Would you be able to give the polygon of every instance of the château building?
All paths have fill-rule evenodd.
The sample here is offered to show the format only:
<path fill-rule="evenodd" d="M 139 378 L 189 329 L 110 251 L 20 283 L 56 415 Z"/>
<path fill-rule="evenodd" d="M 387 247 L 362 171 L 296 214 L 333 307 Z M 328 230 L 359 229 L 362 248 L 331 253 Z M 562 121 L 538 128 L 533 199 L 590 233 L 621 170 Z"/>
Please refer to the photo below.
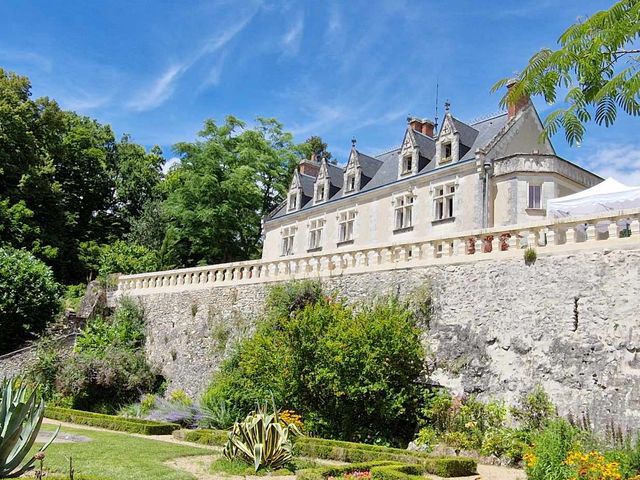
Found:
<path fill-rule="evenodd" d="M 432 121 L 410 117 L 400 147 L 372 157 L 359 150 L 354 139 L 347 163 L 343 168 L 317 156 L 302 161 L 294 174 L 286 200 L 264 219 L 263 260 L 274 260 L 281 257 L 403 243 L 476 229 L 527 223 L 544 218 L 547 200 L 577 192 L 601 182 L 600 177 L 558 156 L 549 140 L 542 137 L 543 126 L 533 104 L 526 98 L 518 104 L 510 105 L 507 112 L 477 122 L 465 123 L 454 116 L 448 107 L 439 131 Z"/>

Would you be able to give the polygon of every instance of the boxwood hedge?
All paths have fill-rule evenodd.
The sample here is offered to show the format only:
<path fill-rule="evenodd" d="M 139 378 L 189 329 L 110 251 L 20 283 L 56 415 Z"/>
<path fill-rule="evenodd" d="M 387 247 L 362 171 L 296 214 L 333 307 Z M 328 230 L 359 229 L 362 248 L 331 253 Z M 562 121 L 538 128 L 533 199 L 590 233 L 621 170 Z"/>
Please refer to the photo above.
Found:
<path fill-rule="evenodd" d="M 228 432 L 225 430 L 198 429 L 194 430 L 183 429 L 172 432 L 175 439 L 207 445 L 220 446 L 224 446 L 228 439 Z"/>
<path fill-rule="evenodd" d="M 45 418 L 83 425 L 93 426 L 111 430 L 122 431 L 147 435 L 159 435 L 170 434 L 181 427 L 176 424 L 133 418 L 129 418 L 84 411 L 57 407 L 49 406 L 45 408 Z"/>
<path fill-rule="evenodd" d="M 475 474 L 477 470 L 477 464 L 474 459 L 463 457 L 435 457 L 423 452 L 410 451 L 397 448 L 309 437 L 298 437 L 295 442 L 294 452 L 298 455 L 347 462 L 351 464 L 345 467 L 347 472 L 356 470 L 363 465 L 370 465 L 373 461 L 378 466 L 395 465 L 394 468 L 386 468 L 377 472 L 377 479 L 382 480 L 404 479 L 409 480 L 409 475 L 421 475 L 426 472 L 444 477 L 466 476 Z M 226 431 L 202 429 L 198 430 L 182 430 L 173 433 L 175 437 L 183 440 L 210 445 L 221 446 L 226 443 L 228 436 Z M 315 480 L 319 480 L 317 468 L 308 475 L 316 475 Z M 342 473 L 329 473 L 325 476 L 336 476 Z M 403 468 L 396 468 L 399 464 Z M 325 469 L 319 472 L 329 471 Z M 414 473 L 419 471 L 423 473 Z"/>

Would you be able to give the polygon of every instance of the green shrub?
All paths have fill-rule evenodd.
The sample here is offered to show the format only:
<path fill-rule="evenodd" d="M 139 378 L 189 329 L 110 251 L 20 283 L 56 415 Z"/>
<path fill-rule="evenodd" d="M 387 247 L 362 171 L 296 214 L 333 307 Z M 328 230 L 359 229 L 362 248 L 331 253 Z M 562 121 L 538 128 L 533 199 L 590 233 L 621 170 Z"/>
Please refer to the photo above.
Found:
<path fill-rule="evenodd" d="M 358 471 L 367 471 L 378 466 L 397 465 L 393 462 L 383 461 L 371 461 L 369 462 L 354 463 L 347 465 L 333 466 L 302 470 L 297 473 L 296 480 L 324 480 L 329 477 L 338 477 L 350 473 Z"/>
<path fill-rule="evenodd" d="M 64 294 L 64 306 L 65 310 L 77 311 L 86 291 L 87 285 L 83 283 L 78 284 L 66 286 Z"/>
<path fill-rule="evenodd" d="M 415 442 L 418 446 L 422 447 L 425 452 L 432 452 L 433 448 L 437 443 L 438 439 L 438 433 L 433 427 L 427 426 L 429 427 L 424 427 L 419 431 L 418 435 L 415 440 Z"/>
<path fill-rule="evenodd" d="M 457 477 L 475 475 L 477 472 L 477 463 L 474 459 L 463 457 L 437 457 L 426 460 L 425 464 L 425 472 L 447 478 L 452 477 Z"/>
<path fill-rule="evenodd" d="M 229 431 L 223 430 L 195 429 L 196 430 L 182 429 L 173 432 L 174 438 L 185 441 L 207 445 L 223 447 L 228 440 Z"/>
<path fill-rule="evenodd" d="M 111 430 L 122 431 L 147 435 L 163 435 L 170 434 L 175 430 L 181 428 L 176 424 L 140 419 L 128 418 L 84 411 L 57 407 L 45 407 L 45 416 L 50 419 L 82 425 L 94 426 Z"/>
<path fill-rule="evenodd" d="M 99 356 L 114 348 L 127 349 L 138 349 L 144 344 L 144 312 L 139 303 L 128 297 L 123 297 L 111 318 L 107 319 L 97 317 L 89 321 L 81 331 L 76 341 L 75 352 L 90 352 Z"/>
<path fill-rule="evenodd" d="M 280 406 L 303 414 L 306 430 L 318 435 L 352 440 L 406 444 L 415 430 L 421 388 L 419 382 L 424 354 L 418 329 L 405 304 L 393 299 L 385 299 L 370 306 L 350 307 L 319 294 L 311 283 L 301 291 L 279 287 L 269 298 L 271 315 L 259 323 L 255 336 L 240 343 L 236 353 L 224 363 L 221 371 L 215 374 L 206 396 L 211 402 L 225 401 L 237 407 L 239 413 L 250 411 L 255 404 L 271 399 Z"/>
<path fill-rule="evenodd" d="M 424 472 L 447 478 L 452 477 L 474 475 L 477 471 L 477 465 L 474 459 L 458 457 L 426 457 L 421 463 L 404 464 L 399 461 L 378 460 L 362 461 L 340 466 L 303 470 L 297 474 L 297 480 L 323 480 L 329 477 L 337 477 L 351 472 L 371 470 L 372 478 L 392 480 L 411 480 L 424 477 Z"/>
<path fill-rule="evenodd" d="M 224 429 L 229 429 L 240 416 L 237 409 L 226 401 L 212 397 L 206 391 L 200 401 L 200 406 L 202 418 L 199 424 L 202 428 Z"/>
<path fill-rule="evenodd" d="M 421 466 L 415 465 L 387 465 L 385 466 L 375 466 L 370 469 L 372 479 L 379 480 L 423 480 L 425 471 Z"/>
<path fill-rule="evenodd" d="M 532 439 L 532 460 L 527 463 L 526 473 L 529 480 L 566 480 L 572 477 L 572 469 L 564 463 L 568 454 L 577 445 L 580 435 L 576 428 L 563 419 L 557 419 L 548 422 L 546 427 L 540 432 L 534 435 Z"/>
<path fill-rule="evenodd" d="M 60 309 L 60 301 L 61 287 L 55 280 L 52 271 L 49 267 L 26 251 L 18 250 L 7 247 L 0 249 L 0 332 L 0 354 L 14 350 L 20 347 L 24 341 L 32 339 L 44 330 L 45 326 L 51 321 Z"/>
<path fill-rule="evenodd" d="M 537 258 L 537 254 L 535 248 L 531 247 L 529 247 L 525 249 L 524 254 L 524 261 L 527 266 L 533 265 L 536 262 Z"/>
<path fill-rule="evenodd" d="M 522 396 L 517 406 L 512 408 L 511 412 L 515 420 L 520 424 L 521 428 L 527 431 L 532 432 L 538 431 L 545 427 L 546 424 L 556 416 L 556 410 L 548 395 L 539 384 L 531 392 Z"/>
<path fill-rule="evenodd" d="M 60 365 L 56 375 L 56 392 L 60 395 L 68 397 L 71 407 L 87 410 L 100 410 L 113 413 L 121 405 L 133 402 L 138 399 L 141 393 L 154 391 L 158 385 L 159 379 L 157 374 L 148 364 L 143 351 L 133 351 L 122 349 L 109 349 L 98 356 L 92 353 L 76 353 Z"/>
<path fill-rule="evenodd" d="M 478 401 L 474 396 L 452 398 L 447 392 L 441 389 L 437 389 L 426 393 L 424 404 L 421 410 L 422 423 L 427 425 L 425 435 L 430 434 L 433 442 L 437 436 L 457 452 L 469 449 L 479 450 L 488 431 L 501 429 L 506 419 L 507 409 L 502 402 L 491 402 L 485 403 Z M 434 433 L 430 433 L 428 429 L 433 429 Z"/>
<path fill-rule="evenodd" d="M 527 447 L 528 433 L 511 428 L 496 428 L 488 431 L 485 434 L 480 451 L 482 455 L 508 458 L 511 464 L 517 464 L 522 460 L 525 448 Z"/>

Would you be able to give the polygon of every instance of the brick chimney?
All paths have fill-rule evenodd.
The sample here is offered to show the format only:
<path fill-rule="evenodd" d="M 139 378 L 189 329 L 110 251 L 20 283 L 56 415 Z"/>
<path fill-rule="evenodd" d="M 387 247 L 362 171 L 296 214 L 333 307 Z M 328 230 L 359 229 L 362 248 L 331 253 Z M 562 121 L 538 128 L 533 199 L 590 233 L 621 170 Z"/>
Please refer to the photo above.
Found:
<path fill-rule="evenodd" d="M 299 163 L 299 173 L 307 175 L 316 178 L 319 172 L 320 168 L 320 158 L 318 154 L 312 154 L 310 159 L 306 159 Z"/>
<path fill-rule="evenodd" d="M 508 107 L 508 119 L 510 120 L 513 118 L 523 109 L 530 103 L 530 98 L 526 94 L 521 97 L 515 102 L 509 102 Z M 517 83 L 517 79 L 511 79 L 506 86 L 509 93 Z"/>
<path fill-rule="evenodd" d="M 408 122 L 412 129 L 430 137 L 434 137 L 434 126 L 435 128 L 434 122 L 428 119 L 421 119 L 413 117 L 409 117 Z"/>

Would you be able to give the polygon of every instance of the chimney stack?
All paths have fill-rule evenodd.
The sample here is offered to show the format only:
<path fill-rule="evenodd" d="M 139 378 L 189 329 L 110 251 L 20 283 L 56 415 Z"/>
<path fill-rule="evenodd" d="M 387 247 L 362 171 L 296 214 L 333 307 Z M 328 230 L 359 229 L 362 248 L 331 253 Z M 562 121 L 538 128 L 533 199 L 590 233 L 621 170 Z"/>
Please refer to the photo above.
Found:
<path fill-rule="evenodd" d="M 320 169 L 320 163 L 321 163 L 319 154 L 313 153 L 310 159 L 306 159 L 299 163 L 299 169 L 300 173 L 306 175 L 311 176 L 315 178 L 318 174 Z"/>
<path fill-rule="evenodd" d="M 413 130 L 421 133 L 430 137 L 434 137 L 434 129 L 435 125 L 434 122 L 428 119 L 421 119 L 413 117 L 409 117 L 408 120 L 409 124 Z"/>
<path fill-rule="evenodd" d="M 524 94 L 523 96 L 519 98 L 516 102 L 508 102 L 508 119 L 510 120 L 513 118 L 523 109 L 530 103 L 530 99 L 528 95 Z M 518 83 L 517 79 L 511 79 L 506 86 L 509 93 L 514 86 Z"/>

